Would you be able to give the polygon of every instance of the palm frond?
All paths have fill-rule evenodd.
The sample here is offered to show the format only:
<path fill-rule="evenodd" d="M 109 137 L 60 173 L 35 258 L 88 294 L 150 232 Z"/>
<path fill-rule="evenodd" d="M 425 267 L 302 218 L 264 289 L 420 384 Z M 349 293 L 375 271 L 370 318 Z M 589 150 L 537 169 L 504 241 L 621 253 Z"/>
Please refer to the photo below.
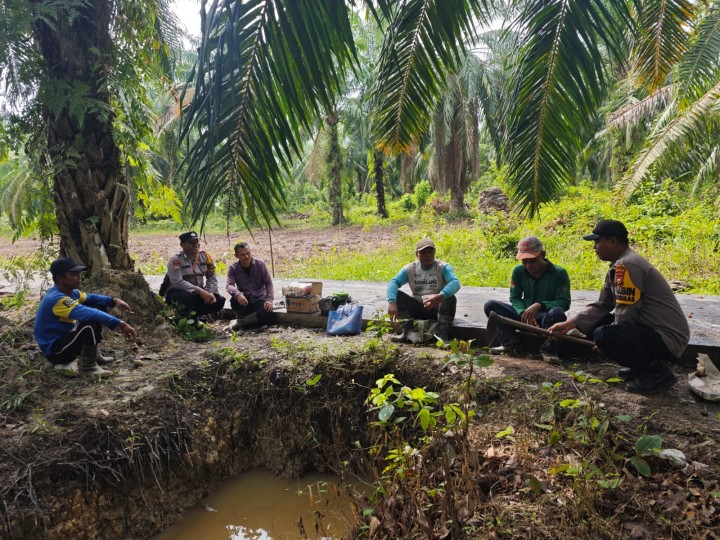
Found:
<path fill-rule="evenodd" d="M 191 129 L 197 129 L 199 135 L 188 151 L 185 183 L 194 221 L 202 220 L 219 196 L 228 196 L 231 209 L 247 209 L 254 220 L 275 220 L 277 204 L 284 204 L 283 177 L 290 170 L 292 158 L 301 154 L 301 130 L 309 128 L 313 119 L 331 107 L 340 85 L 345 67 L 355 57 L 347 6 L 334 0 L 214 0 L 204 18 L 203 41 L 199 54 L 194 96 L 183 121 L 181 137 L 187 139 Z"/>
<path fill-rule="evenodd" d="M 634 100 L 634 102 L 627 105 L 612 113 L 607 120 L 608 127 L 615 129 L 621 129 L 638 123 L 654 116 L 667 107 L 673 97 L 675 89 L 673 85 L 668 85 L 642 100 Z"/>
<path fill-rule="evenodd" d="M 36 57 L 30 37 L 31 2 L 16 0 L 1 0 L 0 5 L 0 51 L 4 51 L 0 58 L 0 80 L 4 80 L 5 84 L 4 92 L 6 100 L 10 106 L 14 107 L 27 98 L 37 88 L 28 68 Z"/>
<path fill-rule="evenodd" d="M 707 120 L 708 116 L 718 114 L 717 108 L 720 97 L 720 83 L 717 83 L 712 89 L 690 106 L 677 112 L 662 130 L 655 134 L 646 146 L 638 155 L 633 162 L 628 172 L 621 183 L 624 192 L 628 197 L 645 177 L 651 166 L 661 158 L 669 147 L 684 138 L 692 134 L 693 130 Z"/>
<path fill-rule="evenodd" d="M 486 0 L 404 0 L 398 8 L 386 32 L 373 89 L 373 130 L 378 149 L 388 153 L 399 153 L 408 151 L 419 134 L 426 130 L 431 120 L 434 103 L 443 91 L 447 74 L 457 70 L 463 57 L 462 41 L 464 36 L 472 36 L 477 21 L 485 21 L 488 9 Z"/>
<path fill-rule="evenodd" d="M 513 201 L 530 215 L 535 215 L 541 203 L 552 200 L 574 177 L 576 158 L 583 147 L 578 133 L 591 131 L 593 119 L 607 87 L 602 48 L 619 55 L 623 47 L 621 38 L 628 29 L 630 18 L 625 2 L 617 0 L 530 0 L 517 24 L 524 37 L 520 49 L 516 74 L 512 80 L 508 112 L 508 137 L 505 143 Z"/>
<path fill-rule="evenodd" d="M 696 7 L 692 0 L 643 0 L 635 52 L 635 68 L 639 81 L 648 88 L 649 92 L 653 93 L 665 84 L 668 75 L 681 59 L 687 50 L 689 39 L 689 34 L 688 30 L 694 19 Z"/>
<path fill-rule="evenodd" d="M 679 96 L 682 101 L 695 100 L 718 80 L 720 73 L 720 1 L 715 0 L 694 30 L 687 53 L 678 67 L 677 74 L 677 79 L 679 87 Z"/>
<path fill-rule="evenodd" d="M 720 147 L 714 146 L 704 161 L 698 169 L 693 179 L 691 193 L 695 196 L 698 192 L 700 187 L 709 180 L 718 178 L 718 168 L 720 157 Z"/>

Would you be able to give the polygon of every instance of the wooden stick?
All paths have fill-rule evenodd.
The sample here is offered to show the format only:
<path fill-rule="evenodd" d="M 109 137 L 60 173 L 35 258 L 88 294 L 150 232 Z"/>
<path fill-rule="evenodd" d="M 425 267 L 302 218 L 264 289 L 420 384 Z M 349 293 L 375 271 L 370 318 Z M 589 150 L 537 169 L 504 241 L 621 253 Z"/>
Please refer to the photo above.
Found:
<path fill-rule="evenodd" d="M 274 259 L 273 247 L 272 238 L 272 233 L 270 225 L 269 227 L 268 225 L 269 243 L 270 249 L 271 259 L 272 277 L 275 278 Z"/>
<path fill-rule="evenodd" d="M 589 347 L 593 347 L 595 344 L 593 341 L 563 334 L 552 333 L 545 329 L 527 324 L 499 315 L 493 311 L 488 315 L 488 326 L 491 322 L 498 324 L 505 324 L 532 333 L 547 337 L 582 345 Z"/>

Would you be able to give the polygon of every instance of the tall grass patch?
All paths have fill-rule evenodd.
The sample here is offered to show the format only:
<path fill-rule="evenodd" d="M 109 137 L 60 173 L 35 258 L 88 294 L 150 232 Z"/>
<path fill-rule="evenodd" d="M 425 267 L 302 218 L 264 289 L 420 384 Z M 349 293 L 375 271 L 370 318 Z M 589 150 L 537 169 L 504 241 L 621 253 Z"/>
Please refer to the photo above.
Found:
<path fill-rule="evenodd" d="M 622 220 L 629 229 L 632 247 L 655 265 L 666 278 L 689 293 L 720 294 L 720 230 L 712 204 L 703 202 L 685 203 L 688 207 L 680 210 L 677 203 L 664 210 L 641 199 L 623 203 L 612 192 L 581 186 L 572 188 L 561 201 L 545 205 L 538 219 L 527 220 L 513 213 L 476 213 L 460 222 L 448 222 L 446 217 L 424 212 L 416 215 L 410 225 L 397 227 L 395 245 L 374 246 L 364 252 L 336 251 L 308 259 L 287 271 L 288 277 L 311 275 L 326 279 L 376 281 L 387 281 L 397 273 L 403 265 L 415 259 L 414 246 L 417 239 L 431 237 L 437 245 L 437 257 L 451 264 L 462 283 L 467 286 L 508 287 L 510 273 L 517 262 L 514 257 L 518 240 L 526 235 L 537 235 L 544 243 L 548 258 L 568 270 L 573 290 L 596 290 L 602 285 L 609 263 L 597 260 L 592 242 L 584 241 L 581 236 L 589 233 L 599 219 L 608 218 Z"/>

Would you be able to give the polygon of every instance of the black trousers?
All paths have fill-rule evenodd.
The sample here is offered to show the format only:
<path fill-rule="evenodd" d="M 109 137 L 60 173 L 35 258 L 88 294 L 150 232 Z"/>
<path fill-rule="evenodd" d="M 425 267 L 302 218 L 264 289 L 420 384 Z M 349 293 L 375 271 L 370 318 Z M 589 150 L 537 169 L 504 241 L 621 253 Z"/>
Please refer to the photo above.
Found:
<path fill-rule="evenodd" d="M 199 295 L 193 294 L 177 289 L 170 289 L 166 294 L 165 298 L 167 303 L 174 306 L 180 316 L 187 318 L 194 311 L 198 316 L 215 313 L 219 311 L 224 307 L 226 299 L 221 295 L 214 293 L 216 301 L 212 304 L 206 304 Z"/>
<path fill-rule="evenodd" d="M 402 291 L 398 291 L 396 300 L 399 314 L 405 316 L 409 315 L 409 318 L 420 320 L 428 320 L 437 319 L 439 314 L 454 319 L 456 312 L 457 300 L 456 295 L 443 300 L 437 309 L 429 310 L 425 309 L 422 303 Z"/>
<path fill-rule="evenodd" d="M 596 327 L 591 334 L 594 341 L 603 354 L 622 366 L 642 371 L 654 360 L 672 361 L 674 358 L 658 333 L 650 327 L 634 322 L 622 324 L 607 324 Z"/>
<path fill-rule="evenodd" d="M 258 322 L 260 325 L 271 324 L 275 321 L 274 313 L 265 311 L 264 306 L 265 300 L 261 299 L 255 300 L 242 307 L 233 296 L 231 298 L 230 305 L 237 318 L 240 319 L 257 312 Z"/>
<path fill-rule="evenodd" d="M 487 317 L 493 311 L 498 315 L 512 319 L 512 320 L 521 321 L 521 316 L 517 314 L 515 308 L 509 303 L 492 300 L 485 302 L 484 311 Z M 540 311 L 536 314 L 535 319 L 541 328 L 546 329 L 556 323 L 568 320 L 565 313 L 559 306 L 546 311 Z M 508 325 L 499 324 L 501 345 L 506 346 L 515 345 L 519 343 L 519 339 L 514 328 Z"/>
<path fill-rule="evenodd" d="M 52 354 L 46 357 L 52 364 L 65 364 L 71 362 L 81 354 L 82 347 L 87 345 L 89 346 L 98 345 L 102 340 L 102 325 L 97 322 L 85 321 L 87 322 L 81 322 L 71 331 L 57 339 L 52 347 Z"/>

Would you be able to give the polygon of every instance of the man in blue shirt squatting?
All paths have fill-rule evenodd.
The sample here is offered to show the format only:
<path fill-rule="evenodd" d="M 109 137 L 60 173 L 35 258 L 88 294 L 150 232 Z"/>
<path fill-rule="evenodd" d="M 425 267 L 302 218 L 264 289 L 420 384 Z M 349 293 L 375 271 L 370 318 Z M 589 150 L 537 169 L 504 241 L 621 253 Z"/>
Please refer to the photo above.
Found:
<path fill-rule="evenodd" d="M 516 258 L 521 264 L 516 265 L 512 271 L 509 294 L 510 304 L 493 300 L 487 301 L 484 306 L 484 312 L 488 317 L 493 310 L 496 314 L 530 325 L 546 329 L 557 323 L 567 321 L 566 312 L 571 305 L 570 282 L 567 271 L 560 266 L 554 264 L 547 259 L 545 248 L 537 236 L 529 236 L 519 240 Z M 512 326 L 500 324 L 500 346 L 490 348 L 491 354 L 508 354 L 512 356 L 522 356 L 524 352 L 521 347 L 519 336 Z M 549 363 L 560 363 L 557 348 L 557 340 L 552 339 L 545 342 L 540 349 L 541 357 Z"/>
<path fill-rule="evenodd" d="M 137 338 L 137 331 L 127 323 L 107 313 L 108 308 L 116 307 L 132 314 L 130 306 L 121 299 L 103 295 L 87 293 L 78 290 L 80 283 L 80 273 L 88 268 L 77 263 L 71 258 L 60 258 L 51 263 L 50 270 L 55 285 L 47 291 L 41 302 L 37 312 L 34 327 L 34 336 L 42 352 L 54 366 L 69 375 L 85 375 L 97 377 L 113 375 L 111 371 L 102 368 L 97 364 L 106 364 L 112 361 L 99 353 L 99 344 L 102 339 L 102 326 L 120 330 L 128 339 Z"/>
<path fill-rule="evenodd" d="M 434 242 L 429 239 L 422 239 L 416 243 L 415 252 L 418 260 L 405 265 L 396 276 L 390 280 L 387 289 L 388 313 L 394 322 L 399 318 L 438 321 L 436 336 L 443 341 L 448 341 L 450 329 L 456 313 L 457 300 L 456 295 L 461 285 L 450 264 L 435 258 L 436 250 Z M 392 337 L 394 341 L 408 341 L 408 334 L 414 327 L 413 321 L 409 320 L 401 327 L 402 333 Z M 412 296 L 399 290 L 405 283 L 409 285 Z"/>

